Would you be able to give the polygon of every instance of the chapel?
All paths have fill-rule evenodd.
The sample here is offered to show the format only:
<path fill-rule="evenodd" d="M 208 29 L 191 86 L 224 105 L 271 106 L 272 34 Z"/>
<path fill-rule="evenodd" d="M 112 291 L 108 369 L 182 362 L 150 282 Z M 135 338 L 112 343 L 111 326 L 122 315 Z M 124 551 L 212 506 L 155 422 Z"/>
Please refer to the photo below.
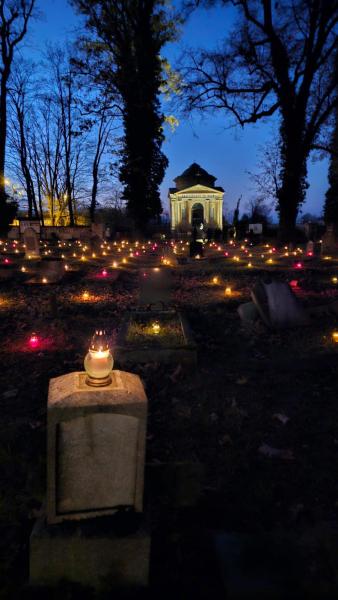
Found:
<path fill-rule="evenodd" d="M 174 179 L 176 187 L 170 188 L 169 193 L 170 208 L 171 230 L 178 232 L 184 232 L 203 225 L 205 229 L 222 229 L 223 200 L 224 194 L 223 188 L 215 186 L 216 177 L 210 174 L 199 165 L 197 163 L 193 163 L 180 175 Z"/>

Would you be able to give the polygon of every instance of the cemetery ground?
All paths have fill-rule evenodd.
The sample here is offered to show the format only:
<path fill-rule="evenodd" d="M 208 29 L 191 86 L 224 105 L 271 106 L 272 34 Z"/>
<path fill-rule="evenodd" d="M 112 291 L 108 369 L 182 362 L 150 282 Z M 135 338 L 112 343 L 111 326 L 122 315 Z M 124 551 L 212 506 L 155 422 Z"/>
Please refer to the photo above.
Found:
<path fill-rule="evenodd" d="M 197 367 L 152 362 L 130 365 L 129 370 L 141 376 L 149 401 L 147 444 L 146 495 L 152 539 L 149 589 L 136 597 L 230 598 L 247 591 L 241 585 L 246 577 L 252 589 L 266 580 L 267 598 L 332 598 L 338 592 L 338 414 L 337 391 L 338 345 L 332 339 L 332 331 L 338 328 L 338 317 L 319 315 L 307 326 L 276 331 L 270 330 L 260 321 L 249 328 L 242 326 L 237 310 L 239 305 L 250 300 L 250 290 L 257 280 L 267 274 L 290 284 L 304 306 L 317 306 L 338 300 L 338 260 L 318 257 L 305 262 L 299 270 L 290 258 L 258 259 L 265 250 L 259 247 L 249 269 L 243 252 L 239 261 L 232 260 L 233 248 L 225 258 L 222 252 L 207 259 L 176 265 L 170 253 L 171 264 L 159 266 L 172 272 L 172 304 L 186 316 L 197 345 Z M 34 522 L 41 512 L 45 496 L 46 408 L 49 379 L 69 372 L 83 370 L 83 360 L 93 331 L 105 327 L 115 342 L 126 312 L 137 305 L 142 266 L 123 249 L 126 261 L 124 265 L 117 253 L 82 262 L 69 258 L 71 267 L 63 280 L 55 284 L 29 284 L 21 265 L 29 265 L 22 256 L 9 255 L 9 262 L 2 270 L 14 276 L 0 279 L 0 336 L 1 340 L 0 403 L 0 529 L 0 598 L 45 598 L 47 592 L 27 588 L 29 537 Z M 48 592 L 48 598 L 92 598 L 91 591 L 66 583 Z M 238 564 L 231 549 L 241 545 L 243 562 Z M 38 335 L 38 345 L 30 343 L 32 331 Z M 119 258 L 119 268 L 110 267 L 114 258 Z M 149 268 L 158 263 L 149 257 Z"/>

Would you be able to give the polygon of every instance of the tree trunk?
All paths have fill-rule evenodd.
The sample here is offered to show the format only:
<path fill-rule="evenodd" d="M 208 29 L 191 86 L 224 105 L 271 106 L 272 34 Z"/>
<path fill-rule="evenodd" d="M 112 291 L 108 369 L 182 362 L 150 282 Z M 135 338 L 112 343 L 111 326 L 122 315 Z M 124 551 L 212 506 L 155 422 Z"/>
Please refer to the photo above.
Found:
<path fill-rule="evenodd" d="M 5 167 L 6 145 L 7 123 L 7 84 L 9 73 L 7 70 L 4 70 L 1 80 L 0 94 L 0 210 L 6 203 L 6 198 L 7 198 L 5 186 Z"/>
<path fill-rule="evenodd" d="M 90 211 L 89 210 L 90 216 L 90 220 L 92 224 L 93 222 L 94 224 L 95 220 L 96 202 L 98 186 L 98 170 L 94 165 L 93 172 L 93 181 L 91 198 Z"/>
<path fill-rule="evenodd" d="M 281 138 L 285 140 L 282 149 L 282 161 L 281 184 L 278 194 L 279 228 L 279 241 L 284 242 L 295 241 L 296 233 L 296 222 L 300 206 L 304 201 L 307 184 L 306 180 L 307 170 L 306 164 L 308 154 L 304 148 L 298 141 L 303 139 L 302 132 L 297 131 L 294 123 L 292 127 L 285 128 Z"/>

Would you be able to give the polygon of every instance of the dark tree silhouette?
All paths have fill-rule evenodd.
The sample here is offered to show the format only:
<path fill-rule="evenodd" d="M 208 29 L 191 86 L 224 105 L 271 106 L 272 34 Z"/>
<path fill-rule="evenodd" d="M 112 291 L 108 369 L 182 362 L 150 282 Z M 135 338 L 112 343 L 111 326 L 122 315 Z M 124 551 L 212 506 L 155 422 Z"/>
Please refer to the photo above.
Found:
<path fill-rule="evenodd" d="M 334 126 L 330 145 L 328 149 L 330 156 L 329 172 L 328 173 L 329 187 L 325 195 L 324 212 L 324 219 L 326 224 L 334 224 L 337 230 L 338 228 L 338 106 L 337 104 L 334 115 Z M 338 55 L 337 53 L 335 66 L 336 76 L 336 92 L 338 96 Z"/>
<path fill-rule="evenodd" d="M 191 55 L 187 71 L 186 86 L 189 109 L 225 109 L 240 124 L 253 123 L 277 113 L 280 119 L 281 154 L 281 183 L 278 193 L 278 205 L 280 225 L 280 238 L 286 240 L 293 237 L 298 210 L 304 199 L 307 186 L 307 160 L 318 139 L 321 129 L 332 115 L 337 102 L 334 62 L 337 49 L 338 0 L 283 0 L 276 2 L 269 0 L 233 0 L 232 4 L 238 8 L 240 20 L 236 30 L 221 51 L 207 52 Z M 217 5 L 217 0 L 199 1 L 195 4 Z"/>
<path fill-rule="evenodd" d="M 28 23 L 32 15 L 35 4 L 35 0 L 0 0 L 0 37 L 1 51 L 0 74 L 0 222 L 0 231 L 6 232 L 9 223 L 13 217 L 15 213 L 13 206 L 7 203 L 7 196 L 5 186 L 5 171 L 7 127 L 8 93 L 8 84 L 16 49 L 27 33 Z"/>
<path fill-rule="evenodd" d="M 29 150 L 29 128 L 27 124 L 31 116 L 27 100 L 29 94 L 30 72 L 28 68 L 28 64 L 24 64 L 22 68 L 16 68 L 12 83 L 9 92 L 13 113 L 9 129 L 9 150 L 14 152 L 13 161 L 16 167 L 15 171 L 20 171 L 23 185 L 26 192 L 28 205 L 28 217 L 38 219 L 42 218 L 38 209 L 33 178 L 33 170 L 31 158 Z"/>
<path fill-rule="evenodd" d="M 112 93 L 117 93 L 121 97 L 123 126 L 124 130 L 120 174 L 120 180 L 124 186 L 124 195 L 129 213 L 133 217 L 138 228 L 144 230 L 149 220 L 158 217 L 162 211 L 159 189 L 167 164 L 167 159 L 162 152 L 161 148 L 164 137 L 162 129 L 164 118 L 160 109 L 159 92 L 162 81 L 162 67 L 160 52 L 165 43 L 173 37 L 174 26 L 164 10 L 164 0 L 73 0 L 73 4 L 87 17 L 87 26 L 97 39 L 87 44 L 87 49 L 93 59 L 96 54 L 100 80 L 109 82 Z"/>

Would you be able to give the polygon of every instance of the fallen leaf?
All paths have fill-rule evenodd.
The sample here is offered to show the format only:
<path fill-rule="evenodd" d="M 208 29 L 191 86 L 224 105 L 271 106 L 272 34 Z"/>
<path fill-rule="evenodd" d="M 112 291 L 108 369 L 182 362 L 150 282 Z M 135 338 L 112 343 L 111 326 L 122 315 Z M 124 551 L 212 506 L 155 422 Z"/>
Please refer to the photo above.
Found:
<path fill-rule="evenodd" d="M 273 413 L 273 418 L 278 420 L 284 425 L 290 420 L 289 417 L 284 414 L 280 413 L 275 413 L 274 415 Z"/>
<path fill-rule="evenodd" d="M 8 399 L 16 397 L 18 393 L 18 389 L 11 389 L 13 390 L 9 390 L 3 393 L 2 396 L 4 399 Z"/>
<path fill-rule="evenodd" d="M 266 444 L 262 444 L 259 448 L 258 451 L 263 455 L 269 458 L 280 458 L 286 460 L 294 460 L 294 455 L 292 450 L 286 449 L 280 449 L 274 448 Z"/>

